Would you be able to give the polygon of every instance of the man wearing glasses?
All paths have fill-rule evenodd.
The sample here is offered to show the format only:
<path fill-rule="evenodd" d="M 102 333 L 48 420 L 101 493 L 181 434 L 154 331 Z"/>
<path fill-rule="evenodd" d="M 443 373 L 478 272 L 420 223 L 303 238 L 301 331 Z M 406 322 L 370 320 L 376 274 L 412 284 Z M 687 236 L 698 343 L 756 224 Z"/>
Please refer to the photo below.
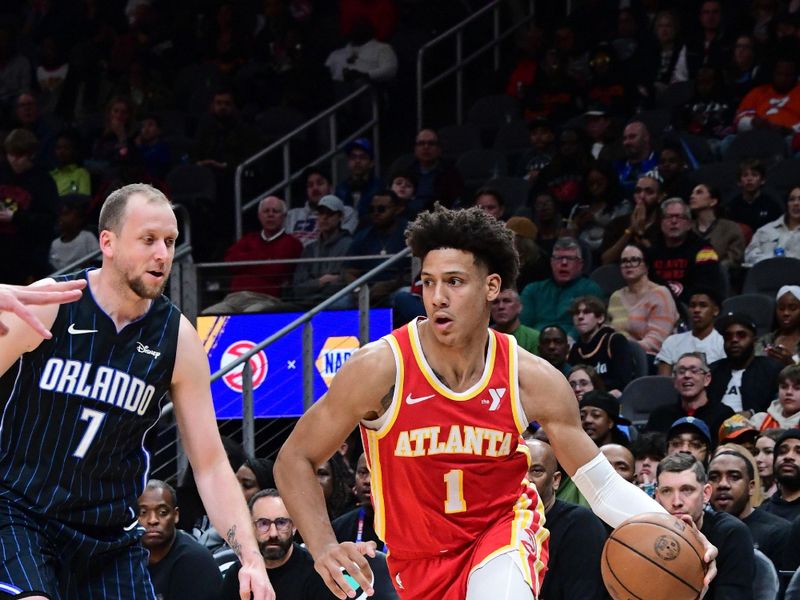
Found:
<path fill-rule="evenodd" d="M 578 297 L 585 296 L 606 297 L 596 282 L 582 275 L 583 263 L 581 248 L 575 239 L 566 237 L 556 240 L 550 260 L 552 274 L 551 278 L 527 284 L 520 295 L 523 306 L 520 319 L 524 325 L 540 331 L 547 325 L 558 324 L 571 338 L 576 338 L 577 334 L 570 311 L 571 303 Z"/>
<path fill-rule="evenodd" d="M 742 313 L 729 313 L 717 319 L 714 326 L 722 336 L 726 357 L 711 364 L 712 381 L 708 388 L 709 399 L 729 405 L 735 412 L 739 412 L 748 417 L 757 412 L 765 412 L 778 393 L 777 378 L 783 366 L 780 362 L 766 356 L 755 356 L 756 327 L 749 315 Z"/>
<path fill-rule="evenodd" d="M 707 389 L 712 380 L 709 367 L 704 354 L 700 352 L 688 352 L 681 355 L 677 361 L 673 370 L 674 385 L 678 395 L 678 402 L 656 408 L 651 413 L 645 428 L 646 431 L 654 431 L 669 432 L 677 421 L 686 417 L 703 421 L 708 427 L 712 444 L 716 446 L 717 434 L 722 423 L 733 414 L 733 410 L 728 406 L 710 399 L 707 393 Z"/>
<path fill-rule="evenodd" d="M 462 176 L 456 168 L 442 159 L 442 148 L 437 133 L 431 129 L 422 129 L 415 138 L 414 159 L 410 169 L 417 177 L 416 199 L 427 209 L 431 208 L 436 200 L 440 201 L 444 206 L 452 208 L 463 194 L 464 190 L 464 184 Z"/>
<path fill-rule="evenodd" d="M 297 600 L 323 600 L 335 597 L 328 589 L 314 569 L 314 562 L 309 552 L 293 540 L 296 529 L 277 490 L 271 488 L 258 491 L 248 502 L 253 522 L 257 541 L 277 598 L 291 598 Z M 223 600 L 240 600 L 238 579 L 239 563 L 227 570 L 218 599 Z"/>
<path fill-rule="evenodd" d="M 661 204 L 660 235 L 651 250 L 652 260 L 652 273 L 665 282 L 675 297 L 685 304 L 689 302 L 691 289 L 699 285 L 704 285 L 724 291 L 726 287 L 719 263 L 719 258 L 713 247 L 691 231 L 691 209 L 682 199 L 674 197 L 666 200 Z"/>

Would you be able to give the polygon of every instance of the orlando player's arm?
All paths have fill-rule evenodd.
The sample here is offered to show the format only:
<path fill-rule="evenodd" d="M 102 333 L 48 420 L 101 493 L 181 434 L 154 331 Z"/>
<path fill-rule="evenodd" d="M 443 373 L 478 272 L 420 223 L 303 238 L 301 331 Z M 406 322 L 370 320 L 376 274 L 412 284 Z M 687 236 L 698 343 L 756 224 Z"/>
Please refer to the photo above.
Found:
<path fill-rule="evenodd" d="M 616 527 L 631 516 L 651 512 L 667 512 L 664 508 L 636 486 L 619 476 L 596 445 L 582 429 L 577 403 L 568 382 L 561 373 L 544 360 L 534 356 L 519 348 L 519 381 L 521 402 L 528 420 L 537 420 L 546 432 L 558 461 L 573 480 L 596 514 L 611 526 Z M 715 559 L 718 550 L 697 530 L 706 548 L 704 559 L 709 565 L 705 582 L 707 586 L 716 573 Z M 694 527 L 690 517 L 686 522 Z"/>
<path fill-rule="evenodd" d="M 192 467 L 198 490 L 214 527 L 223 534 L 227 542 L 240 558 L 243 567 L 239 570 L 240 593 L 242 600 L 249 600 L 251 591 L 255 600 L 273 600 L 275 596 L 268 578 L 264 562 L 256 541 L 252 523 L 238 482 L 229 464 L 220 439 L 210 391 L 210 375 L 207 357 L 197 333 L 186 318 L 181 316 L 178 343 L 171 387 L 171 395 L 181 439 Z"/>
<path fill-rule="evenodd" d="M 327 394 L 315 403 L 301 418 L 280 451 L 275 467 L 275 478 L 290 515 L 297 525 L 315 561 L 315 568 L 331 591 L 340 599 L 345 599 L 345 591 L 352 593 L 341 574 L 340 567 L 344 567 L 368 593 L 372 596 L 371 571 L 362 554 L 374 555 L 375 543 L 337 542 L 328 517 L 324 497 L 316 476 L 316 467 L 331 457 L 362 419 L 374 419 L 383 414 L 391 400 L 396 373 L 393 354 L 385 341 L 379 341 L 364 346 L 345 362 L 332 381 Z"/>
<path fill-rule="evenodd" d="M 57 305 L 77 301 L 81 296 L 81 291 L 86 285 L 86 280 L 81 279 L 63 282 L 56 282 L 51 279 L 46 279 L 27 286 L 8 285 L 0 284 L 0 314 L 11 313 L 30 328 L 41 338 L 48 339 L 52 337 L 49 328 L 54 320 L 57 313 Z M 8 317 L 4 316 L 0 322 L 0 337 L 10 333 L 8 322 Z M 42 319 L 48 322 L 46 326 Z"/>

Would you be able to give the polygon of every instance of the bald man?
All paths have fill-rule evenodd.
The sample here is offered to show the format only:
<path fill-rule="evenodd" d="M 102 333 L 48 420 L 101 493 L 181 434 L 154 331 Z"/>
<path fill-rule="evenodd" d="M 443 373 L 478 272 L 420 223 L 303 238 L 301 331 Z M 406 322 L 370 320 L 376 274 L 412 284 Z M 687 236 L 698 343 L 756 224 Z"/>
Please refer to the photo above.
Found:
<path fill-rule="evenodd" d="M 230 268 L 234 275 L 231 281 L 230 292 L 223 301 L 205 309 L 204 313 L 219 314 L 242 312 L 263 312 L 279 305 L 283 287 L 292 281 L 295 264 L 275 263 L 255 266 L 241 266 Z M 261 230 L 248 233 L 228 248 L 224 257 L 226 262 L 293 259 L 299 258 L 303 249 L 302 243 L 296 238 L 285 231 L 287 207 L 284 201 L 276 196 L 268 196 L 260 201 L 258 209 L 258 219 L 261 226 Z"/>
<path fill-rule="evenodd" d="M 600 451 L 605 455 L 613 467 L 622 478 L 631 483 L 635 483 L 635 458 L 631 451 L 627 448 L 618 444 L 606 444 L 600 447 Z"/>
<path fill-rule="evenodd" d="M 540 440 L 531 439 L 526 441 L 531 457 L 528 479 L 535 484 L 545 509 L 546 525 L 550 533 L 548 570 L 545 576 L 540 597 L 549 600 L 569 600 L 577 598 L 584 600 L 607 600 L 608 598 L 600 573 L 600 557 L 607 533 L 604 525 L 589 509 L 559 500 L 554 496 L 562 478 L 555 456 L 550 445 Z"/>

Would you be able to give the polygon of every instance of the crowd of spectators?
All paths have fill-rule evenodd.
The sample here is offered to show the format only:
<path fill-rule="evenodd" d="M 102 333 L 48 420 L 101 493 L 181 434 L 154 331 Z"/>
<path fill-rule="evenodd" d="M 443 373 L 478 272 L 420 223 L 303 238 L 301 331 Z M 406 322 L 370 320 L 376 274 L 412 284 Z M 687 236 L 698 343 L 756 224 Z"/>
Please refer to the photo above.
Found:
<path fill-rule="evenodd" d="M 479 131 L 480 144 L 503 154 L 491 177 L 478 182 L 461 159 L 471 149 L 452 150 L 442 122 L 393 134 L 406 145 L 388 169 L 378 170 L 374 140 L 358 137 L 344 148 L 345 172 L 335 181 L 327 164 L 310 167 L 301 176 L 302 192 L 292 206 L 276 195 L 260 200 L 255 230 L 234 241 L 231 232 L 233 174 L 238 164 L 269 141 L 265 115 L 277 106 L 310 115 L 368 81 L 380 91 L 384 130 L 394 128 L 385 115 L 408 110 L 413 59 L 420 43 L 467 13 L 470 2 L 276 0 L 192 3 L 151 0 L 78 3 L 44 0 L 12 3 L 0 10 L 0 118 L 4 155 L 0 170 L 0 251 L 0 282 L 24 283 L 67 265 L 97 245 L 90 225 L 108 191 L 124 183 L 146 181 L 168 190 L 169 172 L 177 165 L 194 164 L 211 172 L 217 190 L 211 206 L 193 207 L 195 223 L 213 228 L 215 240 L 198 259 L 221 258 L 231 263 L 225 294 L 207 313 L 306 309 L 337 292 L 381 260 L 344 261 L 349 256 L 389 256 L 404 248 L 404 225 L 437 202 L 454 209 L 474 207 L 508 224 L 521 257 L 520 275 L 492 306 L 492 325 L 562 371 L 574 390 L 584 428 L 623 476 L 653 495 L 669 512 L 687 514 L 720 550 L 719 575 L 709 598 L 751 598 L 758 548 L 778 570 L 795 570 L 800 558 L 800 281 L 783 281 L 767 299 L 768 314 L 725 310 L 725 302 L 740 295 L 749 271 L 772 256 L 800 259 L 800 83 L 800 3 L 793 1 L 637 1 L 585 0 L 566 16 L 547 5 L 519 38 L 516 54 L 503 53 L 502 83 L 485 79 L 482 94 L 506 94 L 518 111 L 507 124 L 521 130 L 528 143 L 500 152 L 499 129 Z M 199 520 L 178 521 L 179 490 L 152 480 L 139 503 L 155 583 L 167 587 L 177 559 L 202 561 L 174 581 L 189 579 L 205 592 L 221 584 L 215 577 L 201 584 L 195 570 L 229 566 L 220 537 Z M 301 587 L 308 598 L 323 594 L 266 466 L 240 459 L 236 464 L 273 581 Z M 531 476 L 538 484 L 556 548 L 580 547 L 582 560 L 602 546 L 603 525 L 572 505 L 586 503 L 552 456 L 544 432 L 530 430 Z M 340 539 L 374 539 L 364 460 L 338 453 L 317 472 Z M 411 266 L 400 263 L 369 284 L 373 305 L 393 306 L 398 324 L 425 312 Z M 554 551 L 544 598 L 604 597 L 602 585 L 577 589 L 568 551 Z M 669 393 L 638 422 L 627 418 L 637 381 L 649 374 Z M 175 526 L 195 531 L 201 554 Z M 308 262 L 254 265 L 246 261 L 300 259 Z M 350 294 L 332 308 L 352 308 L 358 300 Z M 161 587 L 164 598 L 182 597 Z M 234 566 L 224 580 L 236 581 Z"/>

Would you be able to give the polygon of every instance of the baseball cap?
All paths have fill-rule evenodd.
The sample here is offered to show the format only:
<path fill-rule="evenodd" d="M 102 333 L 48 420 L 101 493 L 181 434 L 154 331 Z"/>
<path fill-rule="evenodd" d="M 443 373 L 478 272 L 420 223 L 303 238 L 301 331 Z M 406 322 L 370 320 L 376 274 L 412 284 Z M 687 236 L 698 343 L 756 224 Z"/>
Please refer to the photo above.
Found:
<path fill-rule="evenodd" d="M 720 444 L 726 442 L 742 439 L 751 433 L 754 438 L 759 432 L 752 423 L 741 415 L 737 414 L 724 421 L 720 427 L 718 439 Z"/>
<path fill-rule="evenodd" d="M 344 205 L 342 201 L 335 195 L 330 194 L 322 197 L 318 203 L 317 208 L 325 208 L 333 212 L 343 213 L 344 209 Z"/>
<path fill-rule="evenodd" d="M 596 102 L 589 104 L 587 111 L 583 115 L 584 117 L 591 116 L 608 116 L 608 110 L 602 103 Z"/>
<path fill-rule="evenodd" d="M 616 425 L 631 425 L 631 421 L 619 414 L 620 406 L 618 399 L 608 392 L 597 390 L 593 390 L 584 394 L 579 404 L 579 408 L 590 407 L 595 407 L 605 411 L 614 421 Z"/>
<path fill-rule="evenodd" d="M 724 334 L 725 329 L 732 324 L 738 324 L 751 330 L 754 335 L 756 332 L 757 328 L 754 322 L 750 316 L 744 313 L 738 312 L 730 312 L 725 315 L 718 317 L 714 326 L 717 331 Z"/>
<path fill-rule="evenodd" d="M 712 444 L 710 431 L 706 423 L 699 418 L 688 416 L 679 419 L 672 423 L 667 435 L 667 440 L 680 431 L 677 430 L 693 429 L 697 431 L 705 437 L 709 448 L 711 448 Z"/>
<path fill-rule="evenodd" d="M 792 439 L 800 439 L 800 429 L 796 428 L 786 430 L 776 441 L 775 448 L 777 449 L 781 444 L 787 440 Z M 777 456 L 777 452 L 775 452 L 774 456 Z"/>
<path fill-rule="evenodd" d="M 372 142 L 368 138 L 362 137 L 354 140 L 348 143 L 345 147 L 345 151 L 349 154 L 352 150 L 356 149 L 360 149 L 367 153 L 371 159 L 374 158 L 374 154 Z"/>
<path fill-rule="evenodd" d="M 510 217 L 506 224 L 509 229 L 521 237 L 533 240 L 535 240 L 538 234 L 538 229 L 535 223 L 529 218 L 518 216 Z"/>

